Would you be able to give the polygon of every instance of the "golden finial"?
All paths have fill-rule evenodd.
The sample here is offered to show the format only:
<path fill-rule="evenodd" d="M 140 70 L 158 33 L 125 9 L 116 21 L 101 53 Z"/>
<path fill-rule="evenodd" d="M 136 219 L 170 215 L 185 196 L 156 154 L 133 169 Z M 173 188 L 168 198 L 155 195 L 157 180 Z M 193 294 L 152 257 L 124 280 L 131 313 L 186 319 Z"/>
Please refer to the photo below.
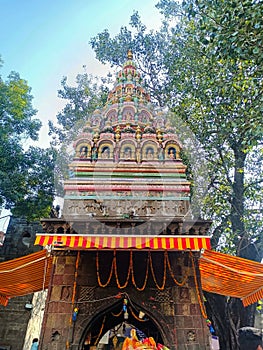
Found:
<path fill-rule="evenodd" d="M 161 145 L 163 137 L 162 132 L 160 128 L 159 127 L 156 131 L 156 136 L 158 140 L 158 141 Z"/>
<path fill-rule="evenodd" d="M 139 125 L 138 125 L 136 129 L 136 138 L 138 142 L 141 138 L 141 129 Z"/>
<path fill-rule="evenodd" d="M 132 60 L 133 58 L 133 54 L 131 49 L 129 49 L 127 53 L 127 58 L 128 60 Z"/>
<path fill-rule="evenodd" d="M 117 143 L 119 141 L 121 137 L 121 132 L 120 127 L 118 124 L 115 130 L 115 139 Z"/>

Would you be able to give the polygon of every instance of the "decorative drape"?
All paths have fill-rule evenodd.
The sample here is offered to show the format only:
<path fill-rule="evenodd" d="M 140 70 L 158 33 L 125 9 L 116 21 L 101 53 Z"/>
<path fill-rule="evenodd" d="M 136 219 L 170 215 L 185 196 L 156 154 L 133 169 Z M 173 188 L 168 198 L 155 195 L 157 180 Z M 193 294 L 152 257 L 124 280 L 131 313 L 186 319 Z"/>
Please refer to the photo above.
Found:
<path fill-rule="evenodd" d="M 217 252 L 210 250 L 206 250 L 200 259 L 200 266 L 202 289 L 206 291 L 215 293 L 227 296 L 240 298 L 245 306 L 254 303 L 263 298 L 263 264 L 253 261 L 230 255 Z"/>

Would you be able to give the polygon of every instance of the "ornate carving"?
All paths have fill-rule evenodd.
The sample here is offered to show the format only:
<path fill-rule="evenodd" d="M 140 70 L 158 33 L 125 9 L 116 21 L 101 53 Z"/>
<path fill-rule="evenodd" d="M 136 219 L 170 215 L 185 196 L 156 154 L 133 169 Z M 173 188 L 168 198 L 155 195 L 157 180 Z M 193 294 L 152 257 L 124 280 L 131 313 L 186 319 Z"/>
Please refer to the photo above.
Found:
<path fill-rule="evenodd" d="M 60 299 L 64 301 L 68 301 L 71 300 L 72 294 L 72 286 L 62 286 L 61 288 L 61 292 Z"/>
<path fill-rule="evenodd" d="M 84 301 L 94 301 L 95 297 L 95 288 L 97 287 L 81 286 L 80 288 L 78 300 L 79 302 Z"/>

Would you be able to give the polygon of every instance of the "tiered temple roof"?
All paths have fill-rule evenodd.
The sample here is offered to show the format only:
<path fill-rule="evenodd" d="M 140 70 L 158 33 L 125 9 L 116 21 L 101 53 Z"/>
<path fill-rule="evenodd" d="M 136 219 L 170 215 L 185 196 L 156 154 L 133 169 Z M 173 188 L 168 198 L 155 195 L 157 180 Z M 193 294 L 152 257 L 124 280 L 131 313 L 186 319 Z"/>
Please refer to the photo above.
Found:
<path fill-rule="evenodd" d="M 180 157 L 181 145 L 163 111 L 157 110 L 150 101 L 150 96 L 145 90 L 143 82 L 134 62 L 131 51 L 129 51 L 127 59 L 122 68 L 117 74 L 113 89 L 109 92 L 107 101 L 104 107 L 96 110 L 90 117 L 82 132 L 74 143 L 75 156 L 69 167 L 69 179 L 65 181 L 64 187 L 65 193 L 64 200 L 63 217 L 67 222 L 60 231 L 45 220 L 45 228 L 50 232 L 78 233 L 79 231 L 87 233 L 119 234 L 118 228 L 123 228 L 125 233 L 150 234 L 180 234 L 184 232 L 196 234 L 200 234 L 202 223 L 191 230 L 192 223 L 186 224 L 191 219 L 189 215 L 190 199 L 190 183 L 186 178 L 186 168 Z M 102 230 L 96 226 L 97 222 L 107 223 Z M 95 225 L 83 223 L 89 219 Z M 148 222 L 148 226 L 139 224 Z M 78 227 L 77 221 L 81 222 Z"/>

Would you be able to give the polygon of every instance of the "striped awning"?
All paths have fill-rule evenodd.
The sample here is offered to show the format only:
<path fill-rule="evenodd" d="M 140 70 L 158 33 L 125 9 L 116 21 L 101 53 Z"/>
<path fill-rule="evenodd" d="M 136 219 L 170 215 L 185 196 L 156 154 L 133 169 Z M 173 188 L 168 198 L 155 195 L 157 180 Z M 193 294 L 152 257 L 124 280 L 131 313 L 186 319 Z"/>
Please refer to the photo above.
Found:
<path fill-rule="evenodd" d="M 45 246 L 50 245 L 58 248 L 67 247 L 74 249 L 145 249 L 168 250 L 184 250 L 189 249 L 191 250 L 210 249 L 210 236 L 152 236 L 148 235 L 146 236 L 140 235 L 126 236 L 108 235 L 110 236 L 100 235 L 68 235 L 46 234 L 40 233 L 36 235 L 35 245 Z"/>
<path fill-rule="evenodd" d="M 47 250 L 42 250 L 42 251 L 31 254 L 15 259 L 0 263 L 0 304 L 7 306 L 9 298 L 30 294 L 47 288 L 49 284 L 52 262 L 52 257 L 48 255 Z"/>
<path fill-rule="evenodd" d="M 263 298 L 263 264 L 253 261 L 213 251 L 206 250 L 200 259 L 200 263 L 201 281 L 203 290 L 214 293 L 232 297 L 240 298 L 245 306 L 252 304 Z"/>

